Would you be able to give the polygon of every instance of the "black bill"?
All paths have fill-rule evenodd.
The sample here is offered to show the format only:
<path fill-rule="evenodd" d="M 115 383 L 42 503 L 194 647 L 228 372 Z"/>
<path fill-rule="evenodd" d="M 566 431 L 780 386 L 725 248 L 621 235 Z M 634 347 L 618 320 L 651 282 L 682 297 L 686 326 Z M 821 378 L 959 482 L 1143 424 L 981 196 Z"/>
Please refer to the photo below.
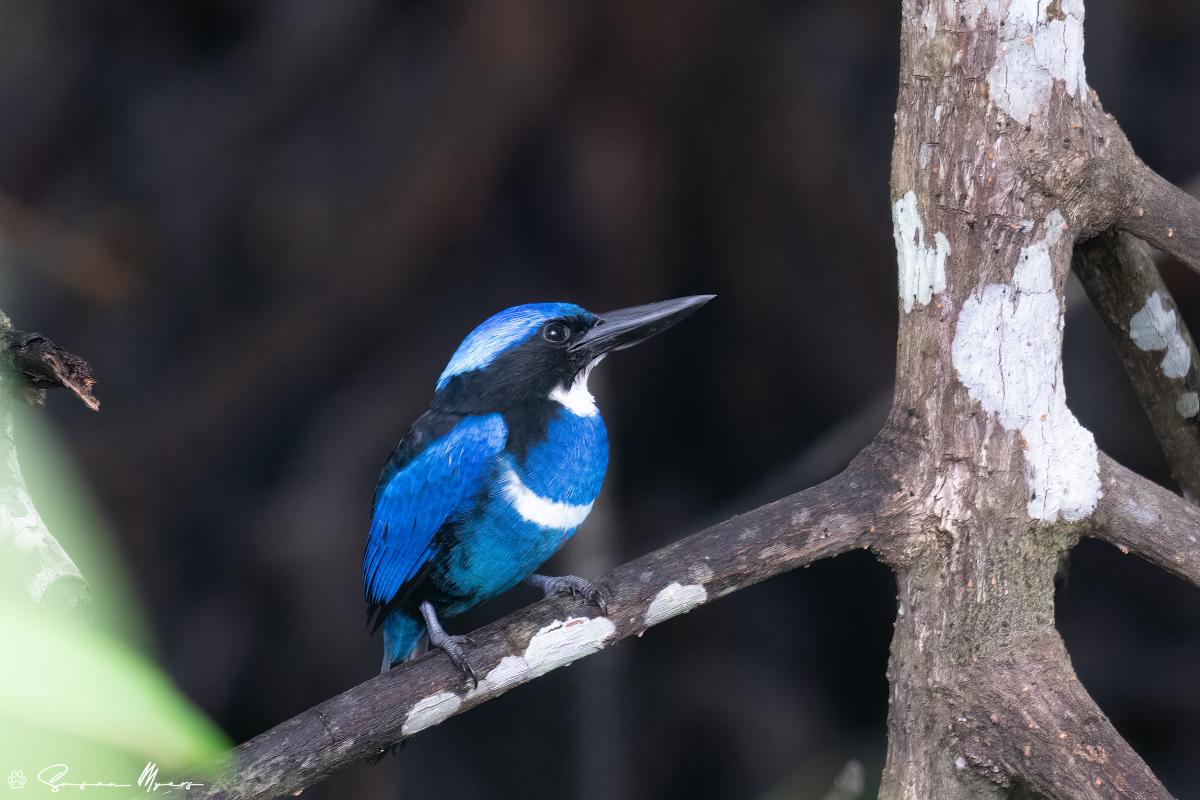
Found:
<path fill-rule="evenodd" d="M 571 346 L 571 350 L 586 349 L 593 357 L 607 352 L 631 347 L 673 326 L 712 299 L 716 295 L 696 295 L 612 311 L 599 315 L 599 320 L 585 335 Z"/>

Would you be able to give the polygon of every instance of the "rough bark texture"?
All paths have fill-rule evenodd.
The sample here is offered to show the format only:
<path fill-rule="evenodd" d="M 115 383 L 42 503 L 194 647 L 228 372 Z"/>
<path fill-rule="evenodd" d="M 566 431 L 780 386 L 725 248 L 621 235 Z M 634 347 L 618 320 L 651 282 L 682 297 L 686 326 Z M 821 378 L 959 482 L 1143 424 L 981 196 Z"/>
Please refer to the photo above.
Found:
<path fill-rule="evenodd" d="M 1083 62 L 1083 0 L 1030 3 L 1019 0 L 909 0 L 903 4 L 901 71 L 892 175 L 893 212 L 900 263 L 901 316 L 895 405 L 888 425 L 906 431 L 924 464 L 907 476 L 907 487 L 927 507 L 923 536 L 877 548 L 898 575 L 900 608 L 889 669 L 891 688 L 888 757 L 880 796 L 887 799 L 1008 797 L 1010 791 L 1030 791 L 1049 797 L 1167 797 L 1165 792 L 1076 681 L 1054 624 L 1053 579 L 1059 557 L 1095 513 L 1103 491 L 1096 442 L 1066 408 L 1061 366 L 1064 289 L 1074 245 L 1121 220 L 1141 184 L 1129 144 L 1086 84 Z M 1052 722 L 1061 747 L 1044 741 Z M 1070 755 L 1076 751 L 1103 754 L 1090 759 Z"/>
<path fill-rule="evenodd" d="M 843 474 L 824 484 L 738 517 L 611 572 L 602 580 L 610 595 L 608 619 L 562 600 L 547 600 L 474 634 L 469 654 L 485 677 L 476 690 L 437 652 L 380 676 L 288 721 L 226 755 L 216 784 L 192 793 L 215 797 L 268 797 L 297 790 L 528 680 L 739 588 L 853 547 L 869 547 L 897 573 L 898 613 L 890 659 L 889 744 L 880 795 L 885 800 L 965 800 L 969 798 L 1166 798 L 1170 796 L 1079 684 L 1054 623 L 1054 578 L 1061 555 L 1083 535 L 1098 536 L 1194 582 L 1200 582 L 1200 510 L 1109 461 L 1067 407 L 1062 375 L 1064 289 L 1075 245 L 1114 227 L 1144 228 L 1146 237 L 1194 260 L 1194 238 L 1160 230 L 1195 215 L 1195 202 L 1145 169 L 1086 83 L 1083 62 L 1083 0 L 904 0 L 891 197 L 898 260 L 900 317 L 894 402 L 884 429 Z M 1111 271 L 1112 296 L 1144 294 L 1149 277 Z M 1183 381 L 1196 379 L 1191 350 Z M 1182 438 L 1177 458 L 1189 457 Z"/>
<path fill-rule="evenodd" d="M 990 668 L 1001 667 L 995 674 L 962 675 L 975 685 L 963 687 L 972 704 L 961 709 L 953 729 L 965 754 L 965 764 L 998 776 L 1019 775 L 1018 796 L 1044 797 L 1054 800 L 1099 799 L 1117 797 L 1155 798 L 1167 796 L 1156 778 L 1095 705 L 1075 677 L 1060 639 L 1056 636 L 1032 637 L 1022 642 L 1022 646 L 1002 654 Z"/>
<path fill-rule="evenodd" d="M 1182 189 L 1175 186 L 1142 164 L 1137 173 L 1141 180 L 1139 189 L 1127 213 L 1121 221 L 1120 227 L 1144 239 L 1164 251 L 1178 258 L 1200 273 L 1200 202 Z"/>
<path fill-rule="evenodd" d="M 1106 456 L 1101 457 L 1101 471 L 1105 494 L 1093 522 L 1095 528 L 1089 533 L 1114 545 L 1124 552 L 1135 554 L 1200 587 L 1200 508 L 1181 502 L 1177 496 L 1127 469 Z"/>
<path fill-rule="evenodd" d="M 1151 423 L 1176 480 L 1186 496 L 1200 503 L 1200 357 L 1147 246 L 1131 234 L 1108 232 L 1078 247 L 1073 266 L 1095 307 L 1110 330 L 1117 351 Z"/>

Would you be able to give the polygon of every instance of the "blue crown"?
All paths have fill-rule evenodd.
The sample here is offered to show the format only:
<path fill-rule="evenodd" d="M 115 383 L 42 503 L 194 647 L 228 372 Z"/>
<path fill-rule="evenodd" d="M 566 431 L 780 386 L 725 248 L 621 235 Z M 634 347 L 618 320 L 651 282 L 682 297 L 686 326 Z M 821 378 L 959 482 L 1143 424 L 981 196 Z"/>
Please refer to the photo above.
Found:
<path fill-rule="evenodd" d="M 581 307 L 570 303 L 555 302 L 551 303 L 535 303 L 516 306 L 501 311 L 481 323 L 462 341 L 439 378 L 435 389 L 440 391 L 451 378 L 466 372 L 485 368 L 504 352 L 525 342 L 548 320 L 566 317 L 577 317 L 592 318 L 591 314 Z"/>

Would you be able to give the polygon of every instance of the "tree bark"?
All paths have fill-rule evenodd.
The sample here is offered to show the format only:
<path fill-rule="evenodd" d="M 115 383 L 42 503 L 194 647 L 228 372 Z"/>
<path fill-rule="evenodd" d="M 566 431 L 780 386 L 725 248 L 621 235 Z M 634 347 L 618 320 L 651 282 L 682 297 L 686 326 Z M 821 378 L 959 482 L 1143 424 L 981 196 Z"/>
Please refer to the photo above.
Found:
<path fill-rule="evenodd" d="M 906 0 L 904 6 L 892 181 L 893 214 L 900 269 L 901 312 L 895 401 L 888 427 L 905 433 L 923 464 L 906 479 L 906 487 L 926 508 L 922 535 L 877 548 L 897 574 L 900 605 L 889 668 L 891 687 L 888 755 L 880 798 L 1003 798 L 1016 789 L 1048 797 L 1168 797 L 1166 792 L 1077 683 L 1054 623 L 1054 577 L 1060 556 L 1094 520 L 1104 491 L 1096 441 L 1067 408 L 1061 366 L 1064 289 L 1074 245 L 1120 221 L 1139 190 L 1142 171 L 1120 129 L 1085 83 L 1082 0 L 1037 3 L 1020 0 Z"/>
<path fill-rule="evenodd" d="M 1136 173 L 1139 183 L 1139 187 L 1126 214 L 1122 218 L 1119 227 L 1145 240 L 1200 272 L 1200 202 L 1182 189 L 1175 186 L 1141 163 Z"/>
<path fill-rule="evenodd" d="M 1135 237 L 1114 231 L 1100 236 L 1078 247 L 1073 266 L 1095 307 L 1110 330 L 1115 347 L 1150 422 L 1177 483 L 1192 502 L 1200 502 L 1200 392 L 1200 356 L 1146 245 Z"/>
<path fill-rule="evenodd" d="M 1200 587 L 1200 508 L 1180 501 L 1178 496 L 1130 471 L 1106 456 L 1101 456 L 1101 471 L 1104 487 L 1104 495 L 1089 534 L 1109 542 L 1125 553 L 1133 553 Z"/>

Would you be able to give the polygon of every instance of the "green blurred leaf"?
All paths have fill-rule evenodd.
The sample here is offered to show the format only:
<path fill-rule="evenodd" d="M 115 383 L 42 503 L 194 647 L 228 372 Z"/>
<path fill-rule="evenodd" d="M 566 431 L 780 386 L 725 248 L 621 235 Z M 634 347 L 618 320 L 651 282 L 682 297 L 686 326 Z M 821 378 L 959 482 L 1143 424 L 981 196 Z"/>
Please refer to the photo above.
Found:
<path fill-rule="evenodd" d="M 92 619 L 95 626 L 141 649 L 150 647 L 148 628 L 129 585 L 127 572 L 114 551 L 107 526 L 76 467 L 47 423 L 45 412 L 19 404 L 15 408 L 16 435 L 22 472 L 43 520 L 89 582 L 93 600 Z M 50 394 L 50 403 L 76 403 L 75 399 L 62 390 Z M 102 413 L 93 418 L 97 424 L 103 424 Z"/>
<path fill-rule="evenodd" d="M 21 413 L 17 420 L 21 466 L 43 519 L 79 566 L 90 586 L 98 625 L 83 625 L 40 607 L 0 573 L 0 739 L 0 782 L 19 771 L 27 780 L 25 796 L 49 795 L 51 790 L 37 775 L 57 763 L 68 771 L 59 780 L 134 784 L 148 761 L 163 768 L 159 780 L 171 780 L 229 747 L 222 733 L 183 697 L 165 674 L 137 649 L 147 642 L 122 569 L 109 544 L 106 530 L 84 487 L 50 431 L 31 413 Z"/>
<path fill-rule="evenodd" d="M 92 634 L 82 627 L 40 612 L 27 603 L 7 602 L 0 606 L 0 642 L 6 655 L 0 676 L 0 721 L 12 732 L 37 731 L 135 754 L 167 765 L 186 766 L 207 758 L 226 747 L 222 734 L 186 701 L 159 670 L 135 652 L 101 634 Z M 8 751 L 9 742 L 0 737 L 0 751 Z"/>

